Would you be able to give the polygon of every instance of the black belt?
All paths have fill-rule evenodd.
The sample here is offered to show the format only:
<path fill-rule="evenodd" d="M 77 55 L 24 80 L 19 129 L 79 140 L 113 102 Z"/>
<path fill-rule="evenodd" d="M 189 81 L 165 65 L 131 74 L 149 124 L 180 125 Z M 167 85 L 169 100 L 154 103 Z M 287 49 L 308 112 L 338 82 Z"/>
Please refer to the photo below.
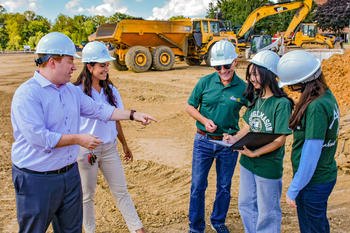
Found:
<path fill-rule="evenodd" d="M 222 140 L 223 138 L 223 136 L 219 136 L 209 135 L 205 132 L 199 129 L 197 129 L 197 133 L 202 134 L 200 135 L 207 136 L 209 138 L 216 140 Z"/>
<path fill-rule="evenodd" d="M 222 140 L 223 138 L 223 136 L 219 136 L 209 135 L 205 132 L 199 129 L 197 129 L 197 133 L 202 134 L 200 135 L 207 136 L 209 138 L 216 140 Z M 231 135 L 235 135 L 237 133 L 231 133 L 233 134 L 229 134 Z"/>
<path fill-rule="evenodd" d="M 23 168 L 18 168 L 15 164 L 14 166 L 20 170 L 22 170 L 22 171 L 34 174 L 45 174 L 43 175 L 52 174 L 61 174 L 66 172 L 70 170 L 75 164 L 75 163 L 68 165 L 62 168 L 56 170 L 40 172 L 38 171 L 34 171 L 29 169 Z"/>

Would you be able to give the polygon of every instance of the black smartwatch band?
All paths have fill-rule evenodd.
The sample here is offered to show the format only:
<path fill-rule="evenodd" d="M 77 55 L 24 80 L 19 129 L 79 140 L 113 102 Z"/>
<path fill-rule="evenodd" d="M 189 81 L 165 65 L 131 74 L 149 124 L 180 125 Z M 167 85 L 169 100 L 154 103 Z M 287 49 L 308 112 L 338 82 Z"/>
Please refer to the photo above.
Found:
<path fill-rule="evenodd" d="M 135 110 L 131 110 L 130 113 L 130 117 L 129 118 L 130 120 L 134 120 L 134 113 L 137 111 Z"/>

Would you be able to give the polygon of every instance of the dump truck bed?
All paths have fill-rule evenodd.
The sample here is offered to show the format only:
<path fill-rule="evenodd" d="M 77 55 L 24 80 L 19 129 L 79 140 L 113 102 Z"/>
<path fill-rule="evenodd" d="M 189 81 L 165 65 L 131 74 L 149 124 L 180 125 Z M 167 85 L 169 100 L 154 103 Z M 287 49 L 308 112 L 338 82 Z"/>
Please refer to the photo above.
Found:
<path fill-rule="evenodd" d="M 190 20 L 176 21 L 166 21 L 144 20 L 123 20 L 117 24 L 104 24 L 100 25 L 96 32 L 95 39 L 114 44 L 122 44 L 130 47 L 138 45 L 149 47 L 154 47 L 164 45 L 171 47 L 183 47 L 185 40 L 192 32 L 192 24 Z"/>

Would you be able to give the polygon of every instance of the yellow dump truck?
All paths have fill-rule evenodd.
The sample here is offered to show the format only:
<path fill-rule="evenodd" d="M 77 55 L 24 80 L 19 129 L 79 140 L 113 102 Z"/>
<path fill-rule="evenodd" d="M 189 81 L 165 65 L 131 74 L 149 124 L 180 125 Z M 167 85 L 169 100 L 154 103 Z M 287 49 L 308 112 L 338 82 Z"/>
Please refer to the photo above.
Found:
<path fill-rule="evenodd" d="M 236 44 L 236 41 L 232 34 L 227 33 L 223 30 L 223 26 L 218 20 L 210 19 L 196 19 L 198 20 L 182 19 L 184 20 L 168 21 L 144 20 L 122 20 L 117 24 L 103 24 L 99 26 L 96 32 L 90 39 L 111 43 L 115 46 L 114 55 L 116 59 L 114 62 L 115 67 L 121 71 L 130 69 L 135 72 L 143 72 L 148 70 L 152 67 L 157 70 L 168 70 L 172 68 L 174 64 L 176 56 L 185 61 L 190 65 L 199 65 L 204 60 L 209 63 L 210 55 L 210 49 L 214 43 L 224 38 Z"/>

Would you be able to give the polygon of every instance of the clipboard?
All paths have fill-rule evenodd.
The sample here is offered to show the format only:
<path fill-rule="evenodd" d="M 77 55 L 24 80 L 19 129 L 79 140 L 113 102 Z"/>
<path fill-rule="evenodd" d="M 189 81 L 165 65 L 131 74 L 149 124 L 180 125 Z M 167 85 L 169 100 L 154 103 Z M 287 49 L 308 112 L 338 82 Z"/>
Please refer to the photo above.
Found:
<path fill-rule="evenodd" d="M 261 147 L 267 144 L 268 144 L 284 134 L 275 134 L 267 133 L 249 132 L 243 137 L 235 143 L 234 144 L 226 143 L 222 141 L 218 140 L 208 140 L 214 143 L 218 144 L 222 146 L 229 147 L 229 149 L 236 150 L 243 150 L 243 148 L 244 144 L 248 149 L 253 150 Z"/>

